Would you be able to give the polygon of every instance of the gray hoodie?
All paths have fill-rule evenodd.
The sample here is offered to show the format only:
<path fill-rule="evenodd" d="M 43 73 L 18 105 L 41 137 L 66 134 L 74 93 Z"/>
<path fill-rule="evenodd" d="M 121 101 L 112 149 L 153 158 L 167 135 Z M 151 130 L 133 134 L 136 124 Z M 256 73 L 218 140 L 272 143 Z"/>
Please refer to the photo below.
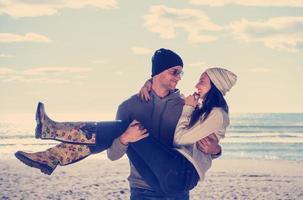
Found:
<path fill-rule="evenodd" d="M 184 102 L 180 95 L 179 90 L 176 90 L 169 93 L 170 94 L 163 98 L 158 97 L 152 90 L 151 95 L 151 100 L 147 102 L 146 101 L 142 101 L 138 95 L 134 95 L 125 101 L 119 106 L 116 117 L 117 120 L 124 120 L 130 123 L 135 119 L 140 122 L 147 129 L 149 134 L 153 136 L 169 147 L 173 147 L 174 132 L 183 108 Z M 130 163 L 130 174 L 128 178 L 130 187 L 135 188 L 140 188 L 152 190 L 151 188 L 143 179 L 139 174 L 131 162 Z M 107 155 L 110 160 L 116 160 L 122 157 L 126 153 L 127 147 L 120 142 L 118 137 L 113 143 L 111 147 L 107 151 Z"/>

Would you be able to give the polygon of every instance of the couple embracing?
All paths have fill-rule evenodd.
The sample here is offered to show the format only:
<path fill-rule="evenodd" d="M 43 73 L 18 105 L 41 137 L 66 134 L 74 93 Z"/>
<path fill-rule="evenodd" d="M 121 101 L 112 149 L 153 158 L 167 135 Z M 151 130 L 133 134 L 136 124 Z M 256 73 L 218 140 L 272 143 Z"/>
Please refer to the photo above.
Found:
<path fill-rule="evenodd" d="M 127 153 L 130 163 L 130 174 L 128 178 L 130 187 L 130 200 L 184 200 L 189 199 L 189 191 L 195 187 L 199 181 L 204 179 L 206 171 L 211 167 L 212 159 L 221 155 L 221 148 L 218 143 L 220 139 L 224 138 L 226 129 L 229 124 L 228 106 L 224 97 L 235 83 L 237 78 L 235 74 L 226 69 L 216 67 L 206 69 L 201 75 L 195 87 L 197 92 L 184 98 L 176 87 L 183 73 L 183 61 L 179 55 L 168 49 L 161 48 L 155 52 L 152 58 L 152 77 L 141 89 L 139 95 L 134 95 L 120 104 L 115 121 L 97 122 L 56 122 L 49 118 L 45 112 L 43 103 L 39 103 L 36 113 L 36 119 L 37 123 L 35 137 L 41 139 L 50 139 L 60 141 L 57 145 L 44 151 L 32 153 L 21 151 L 16 152 L 16 157 L 26 165 L 37 168 L 42 172 L 50 175 L 57 166 L 68 165 L 81 160 L 90 155 L 107 150 L 107 155 L 110 160 L 117 160 Z"/>

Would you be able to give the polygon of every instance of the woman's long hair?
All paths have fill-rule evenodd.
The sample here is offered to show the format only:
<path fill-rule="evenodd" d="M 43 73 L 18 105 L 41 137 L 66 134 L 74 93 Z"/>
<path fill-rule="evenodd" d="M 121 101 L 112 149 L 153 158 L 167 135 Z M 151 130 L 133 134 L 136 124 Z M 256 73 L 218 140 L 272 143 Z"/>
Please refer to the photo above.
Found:
<path fill-rule="evenodd" d="M 207 94 L 206 94 L 203 102 L 203 106 L 200 108 L 196 108 L 193 112 L 190 120 L 189 127 L 189 128 L 193 127 L 196 122 L 203 116 L 203 119 L 201 120 L 205 120 L 208 116 L 214 107 L 219 107 L 223 109 L 227 114 L 229 110 L 227 103 L 224 98 L 221 92 L 217 89 L 215 85 L 211 82 L 211 87 Z"/>

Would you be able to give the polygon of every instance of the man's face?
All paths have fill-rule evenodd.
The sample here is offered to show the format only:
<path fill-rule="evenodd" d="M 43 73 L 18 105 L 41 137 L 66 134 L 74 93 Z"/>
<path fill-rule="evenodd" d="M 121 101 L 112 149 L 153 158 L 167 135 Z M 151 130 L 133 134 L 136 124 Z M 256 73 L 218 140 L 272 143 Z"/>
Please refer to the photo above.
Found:
<path fill-rule="evenodd" d="M 178 83 L 181 79 L 182 73 L 182 66 L 175 66 L 166 70 L 159 74 L 158 75 L 157 79 L 164 88 L 168 90 L 174 90 L 176 87 Z"/>

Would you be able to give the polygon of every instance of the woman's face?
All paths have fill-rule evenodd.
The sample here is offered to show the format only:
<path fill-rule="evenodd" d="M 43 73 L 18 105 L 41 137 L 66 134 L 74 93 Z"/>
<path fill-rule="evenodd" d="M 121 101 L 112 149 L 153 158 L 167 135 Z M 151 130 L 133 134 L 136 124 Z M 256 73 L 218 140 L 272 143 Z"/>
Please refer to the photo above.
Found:
<path fill-rule="evenodd" d="M 196 87 L 198 94 L 199 92 L 200 97 L 202 97 L 203 98 L 211 88 L 211 83 L 210 79 L 206 73 L 204 72 L 200 77 L 199 82 L 196 84 L 195 88 Z"/>

